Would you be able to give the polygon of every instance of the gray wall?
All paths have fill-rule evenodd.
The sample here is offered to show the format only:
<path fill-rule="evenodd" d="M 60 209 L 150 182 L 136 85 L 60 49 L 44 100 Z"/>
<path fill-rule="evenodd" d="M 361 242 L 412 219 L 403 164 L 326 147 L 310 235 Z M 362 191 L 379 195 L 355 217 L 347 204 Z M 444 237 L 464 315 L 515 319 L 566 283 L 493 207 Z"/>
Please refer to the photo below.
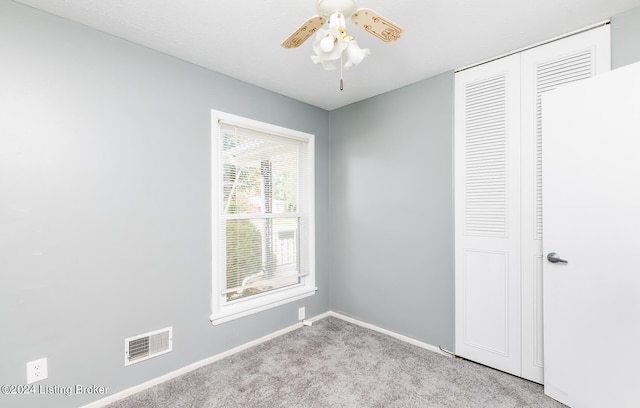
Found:
<path fill-rule="evenodd" d="M 109 395 L 297 323 L 297 308 L 304 305 L 310 317 L 329 310 L 329 224 L 330 208 L 328 112 L 321 110 L 7 0 L 0 0 L 0 297 L 0 384 L 25 384 L 25 362 L 47 356 L 50 379 L 41 384 L 64 386 L 79 384 L 109 387 Z M 211 108 L 316 134 L 317 294 L 309 298 L 215 327 L 209 323 L 211 282 L 210 195 L 210 112 Z M 170 326 L 174 328 L 174 352 L 124 368 L 123 345 L 126 337 Z M 101 396 L 0 396 L 0 406 L 76 407 Z"/>
<path fill-rule="evenodd" d="M 640 7 L 639 7 L 613 17 L 611 30 L 612 42 L 612 69 L 618 68 L 632 63 L 640 61 Z"/>
<path fill-rule="evenodd" d="M 331 309 L 336 311 L 431 344 L 452 349 L 454 344 L 453 189 L 452 143 L 453 127 L 453 73 L 450 72 L 332 112 L 330 119 L 332 174 L 332 244 Z"/>

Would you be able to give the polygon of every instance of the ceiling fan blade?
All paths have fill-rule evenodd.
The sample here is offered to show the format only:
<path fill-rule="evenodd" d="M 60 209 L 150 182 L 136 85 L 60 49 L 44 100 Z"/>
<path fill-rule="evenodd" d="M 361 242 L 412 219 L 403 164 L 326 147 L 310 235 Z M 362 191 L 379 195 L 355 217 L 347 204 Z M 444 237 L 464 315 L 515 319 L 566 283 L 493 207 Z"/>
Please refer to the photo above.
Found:
<path fill-rule="evenodd" d="M 397 40 L 402 36 L 404 29 L 398 25 L 387 19 L 370 9 L 362 8 L 356 11 L 351 17 L 353 24 L 363 29 L 381 40 L 385 42 L 392 42 Z"/>
<path fill-rule="evenodd" d="M 299 46 L 303 43 L 324 25 L 326 21 L 326 19 L 318 15 L 309 19 L 303 24 L 293 33 L 286 39 L 280 45 L 285 48 L 295 48 Z"/>

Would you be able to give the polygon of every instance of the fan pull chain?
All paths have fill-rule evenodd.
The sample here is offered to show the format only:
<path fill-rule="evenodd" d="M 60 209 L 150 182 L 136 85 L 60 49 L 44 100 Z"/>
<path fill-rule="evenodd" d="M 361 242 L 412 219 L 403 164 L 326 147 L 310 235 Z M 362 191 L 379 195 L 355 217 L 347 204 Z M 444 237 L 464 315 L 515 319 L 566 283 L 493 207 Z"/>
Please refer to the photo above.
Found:
<path fill-rule="evenodd" d="M 343 87 L 343 57 L 341 53 L 340 58 L 340 89 L 342 92 L 344 88 Z"/>

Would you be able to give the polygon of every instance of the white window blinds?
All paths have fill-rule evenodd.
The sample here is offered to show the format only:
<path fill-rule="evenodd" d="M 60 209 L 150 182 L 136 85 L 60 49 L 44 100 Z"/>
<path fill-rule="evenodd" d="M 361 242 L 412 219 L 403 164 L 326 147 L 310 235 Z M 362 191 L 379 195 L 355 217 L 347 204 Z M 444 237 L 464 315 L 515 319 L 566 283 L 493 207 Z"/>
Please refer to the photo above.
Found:
<path fill-rule="evenodd" d="M 220 235 L 222 243 L 221 254 L 224 261 L 225 282 L 222 292 L 228 302 L 302 283 L 301 279 L 309 273 L 301 259 L 305 254 L 304 244 L 301 240 L 301 229 L 305 229 L 306 185 L 306 141 L 252 129 L 220 121 L 220 171 L 221 177 L 220 208 Z"/>

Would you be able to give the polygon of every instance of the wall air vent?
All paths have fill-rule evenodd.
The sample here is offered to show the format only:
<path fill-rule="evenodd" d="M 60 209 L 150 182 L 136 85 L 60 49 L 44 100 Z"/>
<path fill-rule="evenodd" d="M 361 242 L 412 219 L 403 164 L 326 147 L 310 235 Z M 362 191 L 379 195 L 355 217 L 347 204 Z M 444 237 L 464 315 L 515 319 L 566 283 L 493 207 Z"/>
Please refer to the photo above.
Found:
<path fill-rule="evenodd" d="M 128 338 L 125 339 L 125 366 L 129 365 L 172 351 L 172 326 L 164 329 L 159 330 Z"/>

